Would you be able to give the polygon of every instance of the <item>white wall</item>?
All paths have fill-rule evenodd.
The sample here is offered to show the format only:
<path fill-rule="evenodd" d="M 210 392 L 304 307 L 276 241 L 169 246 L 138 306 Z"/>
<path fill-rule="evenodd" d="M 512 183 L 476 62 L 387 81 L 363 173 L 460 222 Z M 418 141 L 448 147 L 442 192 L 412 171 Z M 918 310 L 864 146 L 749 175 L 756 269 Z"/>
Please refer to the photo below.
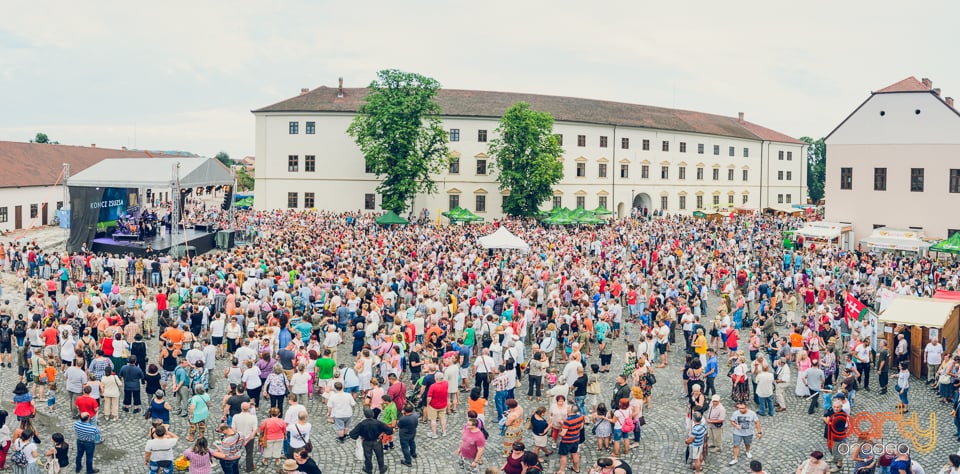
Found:
<path fill-rule="evenodd" d="M 0 220 L 2 220 L 2 211 L 6 207 L 7 216 L 5 222 L 0 221 L 0 231 L 7 232 L 15 230 L 15 215 L 17 206 L 22 206 L 22 228 L 38 227 L 42 225 L 42 204 L 47 203 L 47 217 L 48 223 L 52 223 L 58 202 L 63 201 L 63 186 L 38 186 L 36 187 L 0 188 Z M 31 205 L 37 205 L 37 215 L 35 219 L 30 217 Z"/>
<path fill-rule="evenodd" d="M 874 94 L 828 138 L 828 145 L 875 144 L 956 144 L 960 135 L 960 116 L 936 96 L 927 92 L 915 92 L 911 93 L 894 93 Z"/>

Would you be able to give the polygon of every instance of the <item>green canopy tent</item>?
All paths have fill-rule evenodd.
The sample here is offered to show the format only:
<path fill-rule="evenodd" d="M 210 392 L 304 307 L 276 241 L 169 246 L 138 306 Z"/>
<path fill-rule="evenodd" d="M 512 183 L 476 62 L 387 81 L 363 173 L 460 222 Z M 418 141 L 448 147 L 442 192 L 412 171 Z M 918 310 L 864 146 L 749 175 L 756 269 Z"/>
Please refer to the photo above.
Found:
<path fill-rule="evenodd" d="M 597 216 L 608 216 L 613 215 L 613 211 L 611 211 L 602 206 L 598 206 L 598 207 L 592 210 L 591 212 Z"/>
<path fill-rule="evenodd" d="M 474 214 L 467 209 L 457 206 L 449 211 L 441 213 L 441 214 L 449 219 L 452 223 L 461 222 L 476 222 L 483 221 L 483 218 Z"/>
<path fill-rule="evenodd" d="M 592 225 L 601 224 L 605 222 L 604 220 L 599 218 L 590 211 L 585 209 L 582 207 L 577 207 L 572 213 L 574 219 L 576 224 L 587 225 Z"/>
<path fill-rule="evenodd" d="M 960 254 L 960 233 L 955 233 L 947 239 L 939 242 L 933 245 L 929 248 L 929 251 L 956 254 Z"/>
<path fill-rule="evenodd" d="M 706 213 L 698 210 L 699 211 L 694 211 L 692 215 L 697 218 L 704 218 L 706 217 Z"/>
<path fill-rule="evenodd" d="M 374 219 L 376 223 L 382 225 L 406 225 L 410 223 L 407 220 L 399 216 L 393 211 L 390 211 Z"/>

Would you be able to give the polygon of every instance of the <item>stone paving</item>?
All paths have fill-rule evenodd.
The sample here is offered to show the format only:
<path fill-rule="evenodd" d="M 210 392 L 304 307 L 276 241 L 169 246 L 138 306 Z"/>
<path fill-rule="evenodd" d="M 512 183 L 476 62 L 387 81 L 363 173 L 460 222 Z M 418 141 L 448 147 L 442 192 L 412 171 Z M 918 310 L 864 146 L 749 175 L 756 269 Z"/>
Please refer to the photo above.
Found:
<path fill-rule="evenodd" d="M 677 347 L 671 352 L 669 368 L 658 370 L 652 408 L 645 412 L 647 422 L 639 447 L 632 447 L 628 460 L 636 473 L 672 473 L 689 472 L 684 463 L 685 407 L 680 382 L 682 348 Z M 809 452 L 817 450 L 827 451 L 822 434 L 822 422 L 819 414 L 806 415 L 806 402 L 793 395 L 793 383 L 787 395 L 788 411 L 761 419 L 764 435 L 753 447 L 754 459 L 760 460 L 769 473 L 792 473 Z M 95 465 L 105 473 L 140 473 L 148 471 L 143 464 L 143 449 L 147 433 L 147 423 L 139 414 L 121 413 L 120 422 L 101 422 L 105 435 L 104 443 L 97 447 Z M 457 472 L 455 453 L 460 439 L 459 433 L 465 419 L 463 408 L 449 418 L 448 433 L 439 439 L 427 438 L 428 424 L 423 422 L 417 438 L 419 457 L 410 468 L 400 465 L 402 457 L 399 448 L 385 455 L 391 473 L 424 473 Z M 938 403 L 934 393 L 913 379 L 911 411 L 926 426 L 929 413 L 936 413 L 938 441 L 931 453 L 916 453 L 915 458 L 930 472 L 936 472 L 958 447 L 949 407 Z M 355 460 L 353 443 L 338 444 L 334 438 L 334 431 L 317 404 L 311 401 L 308 406 L 315 427 L 311 436 L 316 447 L 315 457 L 324 472 L 361 472 L 362 463 Z M 71 444 L 71 461 L 75 453 L 74 436 L 67 398 L 62 382 L 55 410 L 51 412 L 41 403 L 37 420 L 45 449 L 50 446 L 49 435 L 61 431 Z M 749 473 L 748 461 L 742 454 L 739 464 L 730 467 L 732 435 L 727 427 L 721 455 L 711 453 L 703 471 L 710 473 Z M 861 390 L 856 397 L 854 411 L 894 411 L 898 402 L 892 391 L 884 396 Z M 502 465 L 501 442 L 495 424 L 490 423 L 490 437 L 484 458 L 486 467 Z M 0 372 L 0 388 L 3 408 L 12 413 L 11 393 L 16 380 L 16 369 L 2 368 Z M 588 431 L 587 442 L 580 448 L 583 455 L 581 471 L 585 472 L 597 457 L 595 438 Z M 186 441 L 188 426 L 184 418 L 173 416 L 171 429 L 182 437 L 176 449 L 183 451 L 193 444 Z M 224 388 L 221 381 L 212 394 L 211 420 L 218 420 Z M 724 378 L 716 383 L 729 414 L 733 409 L 730 399 L 730 382 Z M 617 369 L 602 377 L 603 393 L 599 399 L 608 401 Z M 626 337 L 622 336 L 615 344 L 614 369 L 622 365 Z M 885 427 L 885 441 L 904 442 L 891 422 Z M 17 302 L 10 275 L 5 275 L 4 296 Z M 537 404 L 523 396 L 519 401 L 528 416 Z M 557 454 L 547 458 L 546 472 L 554 472 L 557 466 Z M 488 420 L 495 420 L 495 409 L 491 400 L 485 413 Z M 276 466 L 262 466 L 258 463 L 257 473 L 277 472 Z M 215 423 L 210 423 L 207 434 L 209 439 L 216 439 Z M 221 376 L 227 362 L 222 360 L 217 363 Z M 150 342 L 150 353 L 156 355 L 156 342 Z M 524 440 L 532 447 L 532 438 L 528 432 Z M 525 394 L 526 386 L 518 388 L 518 394 Z M 721 358 L 721 367 L 724 372 L 726 360 Z M 870 386 L 876 387 L 876 373 Z M 266 415 L 261 407 L 260 420 Z M 7 422 L 12 425 L 17 422 L 12 418 Z M 221 472 L 218 465 L 213 472 Z"/>

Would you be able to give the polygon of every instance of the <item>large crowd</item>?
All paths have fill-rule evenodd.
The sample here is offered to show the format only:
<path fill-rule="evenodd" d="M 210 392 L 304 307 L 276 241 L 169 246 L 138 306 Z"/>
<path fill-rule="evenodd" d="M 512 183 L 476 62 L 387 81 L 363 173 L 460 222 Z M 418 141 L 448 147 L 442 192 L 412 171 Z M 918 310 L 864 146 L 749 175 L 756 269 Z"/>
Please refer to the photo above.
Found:
<path fill-rule="evenodd" d="M 0 410 L 0 466 L 31 474 L 46 466 L 95 472 L 96 448 L 118 423 L 144 423 L 144 468 L 166 474 L 189 463 L 189 473 L 209 473 L 216 463 L 229 474 L 273 464 L 279 472 L 319 474 L 320 447 L 312 444 L 310 434 L 329 429 L 339 443 L 354 442 L 365 473 L 387 472 L 383 453 L 399 449 L 403 466 L 414 466 L 420 453 L 434 454 L 428 441 L 418 450 L 420 437 L 454 436 L 461 440 L 455 454 L 464 471 L 524 474 L 589 470 L 605 474 L 629 474 L 643 465 L 636 448 L 648 416 L 656 416 L 659 404 L 684 404 L 688 463 L 699 474 L 707 452 L 725 452 L 724 432 L 734 435 L 729 464 L 746 463 L 752 472 L 765 472 L 750 447 L 763 436 L 761 420 L 787 409 L 786 397 L 806 397 L 825 421 L 824 448 L 799 461 L 798 473 L 824 473 L 852 462 L 857 473 L 912 474 L 923 468 L 908 453 L 876 452 L 870 439 L 858 439 L 849 456 L 841 452 L 858 391 L 875 387 L 908 412 L 911 378 L 904 348 L 911 332 L 901 326 L 893 348 L 878 340 L 868 320 L 844 313 L 847 294 L 874 305 L 878 289 L 920 296 L 958 287 L 959 266 L 921 256 L 851 251 L 812 241 L 783 246 L 784 232 L 800 225 L 802 217 L 745 215 L 714 221 L 678 216 L 635 216 L 592 228 L 545 227 L 531 221 L 510 220 L 471 226 L 376 226 L 369 215 L 301 211 L 237 212 L 232 224 L 253 237 L 234 249 L 184 257 L 69 254 L 21 240 L 0 244 L 0 267 L 15 283 L 0 293 L 0 365 L 17 372 L 13 414 Z M 930 382 L 956 413 L 960 355 L 946 353 L 935 339 L 924 350 Z M 73 447 L 62 432 L 40 436 L 33 417 L 59 403 L 71 406 Z M 530 253 L 487 251 L 476 241 L 501 224 L 530 244 Z M 657 396 L 657 376 L 681 363 L 685 397 Z M 173 433 L 172 417 L 187 419 L 187 433 Z M 960 473 L 960 457 L 950 456 L 944 472 Z M 580 464 L 583 450 L 593 450 L 592 465 Z M 608 372 L 617 378 L 614 388 L 599 382 Z M 26 303 L 21 309 L 9 302 L 13 295 Z M 466 412 L 465 425 L 450 415 Z M 502 451 L 495 466 L 490 451 Z"/>

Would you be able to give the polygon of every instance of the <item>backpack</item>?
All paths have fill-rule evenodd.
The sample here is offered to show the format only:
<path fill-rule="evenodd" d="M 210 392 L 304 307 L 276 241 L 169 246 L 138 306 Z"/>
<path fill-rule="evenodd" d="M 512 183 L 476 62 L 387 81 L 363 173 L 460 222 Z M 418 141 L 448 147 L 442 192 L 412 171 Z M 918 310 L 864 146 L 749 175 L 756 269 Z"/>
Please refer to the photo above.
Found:
<path fill-rule="evenodd" d="M 633 432 L 635 428 L 633 419 L 629 415 L 629 413 L 621 410 L 620 412 L 624 418 L 621 422 L 621 431 L 624 433 L 629 433 Z"/>
<path fill-rule="evenodd" d="M 19 467 L 26 467 L 28 464 L 28 460 L 23 450 L 27 445 L 20 445 L 19 449 L 15 449 L 11 458 L 12 462 Z"/>

